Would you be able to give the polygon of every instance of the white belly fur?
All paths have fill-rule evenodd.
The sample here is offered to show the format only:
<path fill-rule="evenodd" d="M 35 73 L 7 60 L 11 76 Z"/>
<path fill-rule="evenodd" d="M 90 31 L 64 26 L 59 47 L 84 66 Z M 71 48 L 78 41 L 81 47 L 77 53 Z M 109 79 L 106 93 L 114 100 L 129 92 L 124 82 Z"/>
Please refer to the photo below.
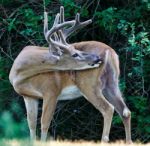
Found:
<path fill-rule="evenodd" d="M 70 100 L 75 99 L 82 96 L 82 94 L 78 88 L 76 87 L 78 86 L 72 86 L 74 85 L 70 86 L 69 86 L 65 88 L 60 92 L 62 93 L 58 96 L 58 100 Z"/>

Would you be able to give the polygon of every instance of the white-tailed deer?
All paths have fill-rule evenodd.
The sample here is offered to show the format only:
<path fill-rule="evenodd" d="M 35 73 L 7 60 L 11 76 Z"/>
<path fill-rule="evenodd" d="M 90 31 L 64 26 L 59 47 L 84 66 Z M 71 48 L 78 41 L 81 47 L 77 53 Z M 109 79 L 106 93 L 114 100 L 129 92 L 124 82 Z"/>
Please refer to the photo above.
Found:
<path fill-rule="evenodd" d="M 32 46 L 25 47 L 18 56 L 14 62 L 9 77 L 10 81 L 14 88 L 16 92 L 24 97 L 27 112 L 27 116 L 30 132 L 31 139 L 36 137 L 36 130 L 38 107 L 38 99 L 43 99 L 43 104 L 41 122 L 41 140 L 46 140 L 48 129 L 53 116 L 54 111 L 58 100 L 65 100 L 77 98 L 83 95 L 86 99 L 96 107 L 102 114 L 104 118 L 104 125 L 102 137 L 102 141 L 109 142 L 109 136 L 110 130 L 114 109 L 118 112 L 122 119 L 125 127 L 126 138 L 126 142 L 131 142 L 131 137 L 130 120 L 131 116 L 130 112 L 123 99 L 119 87 L 119 62 L 118 57 L 114 50 L 105 44 L 101 43 L 102 42 L 91 41 L 69 44 L 66 42 L 66 38 L 73 32 L 81 27 L 88 25 L 89 21 L 83 22 L 85 23 L 80 23 L 79 14 L 77 14 L 75 21 L 64 22 L 64 18 L 63 9 L 61 6 L 60 14 L 57 14 L 52 30 L 48 31 L 47 14 L 45 13 L 44 29 L 45 37 L 49 45 L 50 52 L 47 48 L 42 47 Z M 52 52 L 57 49 L 57 54 Z"/>

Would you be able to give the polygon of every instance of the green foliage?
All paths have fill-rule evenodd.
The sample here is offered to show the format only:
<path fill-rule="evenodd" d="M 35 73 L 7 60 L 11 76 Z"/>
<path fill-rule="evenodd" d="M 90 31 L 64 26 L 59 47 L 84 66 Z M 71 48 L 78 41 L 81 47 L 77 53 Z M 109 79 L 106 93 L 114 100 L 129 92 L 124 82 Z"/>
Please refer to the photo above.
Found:
<path fill-rule="evenodd" d="M 68 19 L 74 17 L 77 12 L 81 12 L 81 20 L 85 20 L 91 18 L 93 19 L 93 24 L 88 26 L 80 31 L 79 33 L 72 37 L 73 42 L 76 42 L 86 40 L 95 40 L 102 41 L 114 48 L 119 55 L 120 59 L 121 76 L 120 79 L 120 87 L 127 103 L 132 112 L 132 135 L 133 139 L 138 139 L 144 142 L 150 141 L 150 133 L 149 98 L 150 88 L 149 84 L 150 74 L 150 63 L 149 59 L 150 53 L 150 19 L 149 15 L 150 11 L 150 2 L 147 0 L 135 0 L 126 2 L 122 0 L 114 1 L 101 1 L 97 0 L 93 1 L 61 0 L 59 1 L 45 0 L 46 9 L 49 13 L 49 26 L 52 26 L 54 16 L 59 10 L 59 6 L 62 5 L 65 7 L 65 16 Z M 43 1 L 28 1 L 21 0 L 17 1 L 3 0 L 0 3 L 0 42 L 1 40 L 0 49 L 0 108 L 0 137 L 12 138 L 17 137 L 24 137 L 28 135 L 26 122 L 24 121 L 25 115 L 24 105 L 21 97 L 16 94 L 9 82 L 8 75 L 9 77 L 9 71 L 15 58 L 24 46 L 29 45 L 47 46 L 46 42 L 43 35 Z M 62 112 L 56 112 L 55 119 L 52 124 L 51 132 L 55 137 L 60 136 L 63 138 L 82 139 L 92 139 L 96 140 L 100 139 L 99 131 L 102 131 L 102 124 L 98 112 L 91 107 L 85 100 L 80 100 L 67 103 L 67 102 L 62 103 L 61 106 Z M 115 115 L 113 121 L 112 129 L 115 134 L 112 139 L 118 139 L 124 137 L 123 132 L 123 127 L 120 117 Z M 67 118 L 69 114 L 71 118 Z M 78 123 L 78 126 L 73 123 Z"/>
<path fill-rule="evenodd" d="M 133 113 L 132 111 L 132 116 L 133 126 L 136 122 L 137 126 L 137 127 L 134 132 L 135 133 L 137 137 L 142 137 L 143 139 L 144 142 L 145 134 L 146 132 L 149 136 L 150 134 L 150 130 L 149 126 L 150 122 L 149 109 L 150 111 L 148 99 L 145 97 L 136 96 L 132 97 L 132 96 L 130 97 L 129 95 L 128 100 L 130 102 L 132 109 Z"/>
<path fill-rule="evenodd" d="M 117 8 L 110 7 L 106 9 L 101 12 L 96 12 L 95 15 L 98 19 L 97 19 L 96 23 L 100 26 L 104 28 L 106 30 L 110 32 L 115 32 L 117 28 L 117 27 L 118 26 L 114 25 L 116 20 L 118 16 L 117 17 L 116 12 Z"/>
<path fill-rule="evenodd" d="M 27 136 L 28 133 L 26 131 L 27 127 L 27 123 L 24 121 L 23 121 L 19 123 L 15 122 L 10 112 L 6 111 L 5 111 L 1 114 L 0 123 L 0 129 L 1 133 L 0 136 L 4 138 L 4 137 L 11 138 L 15 138 L 13 137 L 20 138 Z"/>

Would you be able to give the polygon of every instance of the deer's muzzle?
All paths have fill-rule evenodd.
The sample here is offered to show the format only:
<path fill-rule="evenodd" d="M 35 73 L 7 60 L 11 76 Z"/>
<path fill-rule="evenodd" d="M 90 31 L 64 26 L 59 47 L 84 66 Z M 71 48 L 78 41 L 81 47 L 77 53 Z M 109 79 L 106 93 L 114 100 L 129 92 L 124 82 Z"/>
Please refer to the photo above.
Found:
<path fill-rule="evenodd" d="M 89 65 L 94 66 L 96 64 L 100 64 L 102 61 L 99 56 L 95 54 L 87 53 L 83 52 L 85 53 L 79 53 L 81 54 L 76 53 L 71 56 L 77 60 L 84 61 L 86 61 Z"/>

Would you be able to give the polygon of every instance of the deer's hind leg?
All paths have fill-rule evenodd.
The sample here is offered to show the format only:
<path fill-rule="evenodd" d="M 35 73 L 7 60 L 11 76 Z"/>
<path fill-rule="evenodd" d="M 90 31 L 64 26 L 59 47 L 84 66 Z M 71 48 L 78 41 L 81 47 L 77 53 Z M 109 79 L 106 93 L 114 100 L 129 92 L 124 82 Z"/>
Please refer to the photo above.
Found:
<path fill-rule="evenodd" d="M 85 86 L 79 86 L 80 89 L 86 99 L 96 107 L 94 108 L 96 108 L 102 113 L 104 120 L 104 125 L 103 129 L 102 138 L 101 140 L 104 142 L 108 142 L 109 140 L 109 136 L 112 120 L 113 115 L 114 111 L 114 107 L 106 100 L 101 91 L 97 87 L 97 85 L 92 86 L 92 81 L 90 84 L 85 81 L 84 81 L 81 83 L 85 82 L 84 85 L 86 85 L 86 89 Z"/>
<path fill-rule="evenodd" d="M 26 108 L 27 114 L 27 119 L 30 132 L 30 137 L 32 140 L 36 139 L 36 130 L 37 122 L 38 108 L 38 99 L 34 99 L 29 97 L 25 97 L 24 95 L 24 100 Z"/>
<path fill-rule="evenodd" d="M 127 143 L 131 143 L 132 142 L 131 137 L 131 113 L 127 106 L 126 105 L 122 97 L 120 90 L 118 86 L 118 82 L 117 84 L 118 81 L 111 83 L 107 85 L 107 86 L 103 91 L 104 95 L 108 100 L 114 107 L 116 111 L 117 111 L 121 118 L 122 118 L 123 122 L 125 128 L 126 140 Z"/>

